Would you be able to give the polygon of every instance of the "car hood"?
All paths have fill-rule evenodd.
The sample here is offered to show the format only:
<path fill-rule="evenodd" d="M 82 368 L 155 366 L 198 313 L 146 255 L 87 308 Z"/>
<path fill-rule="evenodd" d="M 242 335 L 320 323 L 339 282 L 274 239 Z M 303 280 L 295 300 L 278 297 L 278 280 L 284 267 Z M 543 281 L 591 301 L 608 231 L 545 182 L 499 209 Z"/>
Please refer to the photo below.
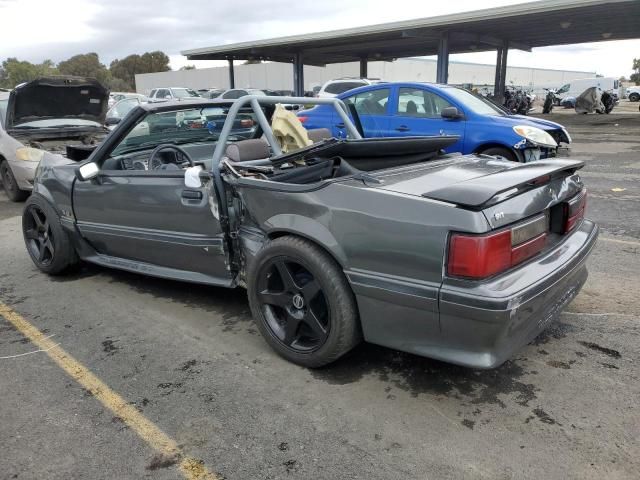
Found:
<path fill-rule="evenodd" d="M 550 130 L 565 129 L 562 125 L 554 122 L 538 118 L 520 115 L 507 115 L 503 116 L 491 116 L 492 121 L 501 125 L 513 127 L 513 126 L 522 125 L 530 126 L 540 128 L 544 130 Z"/>
<path fill-rule="evenodd" d="M 10 94 L 7 107 L 6 122 L 6 128 L 10 129 L 19 125 L 37 120 L 66 118 L 71 119 L 82 119 L 103 124 L 105 119 L 108 106 L 109 90 L 96 80 L 91 78 L 66 76 L 58 76 L 54 77 L 44 77 L 17 86 Z"/>

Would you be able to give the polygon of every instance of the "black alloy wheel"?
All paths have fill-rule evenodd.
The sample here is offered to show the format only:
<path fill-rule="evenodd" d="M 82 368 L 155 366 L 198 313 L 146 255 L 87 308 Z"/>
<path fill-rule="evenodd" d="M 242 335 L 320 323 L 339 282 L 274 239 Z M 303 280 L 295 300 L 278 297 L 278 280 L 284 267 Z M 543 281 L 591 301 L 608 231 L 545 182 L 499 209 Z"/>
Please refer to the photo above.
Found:
<path fill-rule="evenodd" d="M 285 347 L 297 352 L 310 352 L 316 350 L 324 344 L 328 336 L 331 326 L 331 317 L 325 296 L 318 282 L 306 267 L 293 258 L 282 256 L 271 259 L 262 266 L 259 275 L 257 296 L 262 305 L 262 311 L 268 327 L 274 337 L 278 339 Z"/>
<path fill-rule="evenodd" d="M 313 242 L 296 236 L 287 235 L 267 241 L 251 261 L 246 276 L 249 302 L 256 325 L 264 339 L 279 355 L 296 364 L 311 368 L 317 368 L 332 363 L 356 346 L 362 339 L 362 335 L 355 296 L 340 264 L 325 250 Z"/>
<path fill-rule="evenodd" d="M 55 254 L 54 239 L 51 227 L 46 215 L 41 208 L 35 205 L 29 205 L 25 210 L 23 220 L 25 241 L 29 252 L 38 265 L 44 267 L 48 266 L 53 262 Z"/>
<path fill-rule="evenodd" d="M 62 273 L 79 262 L 78 256 L 68 234 L 63 228 L 57 213 L 44 197 L 36 193 L 28 197 L 22 217 L 22 227 L 25 244 L 31 258 L 38 269 L 48 274 L 53 275 Z"/>

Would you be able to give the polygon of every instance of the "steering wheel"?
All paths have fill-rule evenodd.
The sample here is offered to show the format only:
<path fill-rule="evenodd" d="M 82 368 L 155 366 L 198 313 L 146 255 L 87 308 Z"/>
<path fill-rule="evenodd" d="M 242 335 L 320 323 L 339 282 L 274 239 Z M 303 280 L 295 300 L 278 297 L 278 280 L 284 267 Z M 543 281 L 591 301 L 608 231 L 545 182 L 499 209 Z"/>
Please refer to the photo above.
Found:
<path fill-rule="evenodd" d="M 178 153 L 182 155 L 184 161 L 180 163 L 180 167 L 187 167 L 185 166 L 193 167 L 194 165 L 193 160 L 186 151 L 182 148 L 176 145 L 172 144 L 159 144 L 151 153 L 148 163 L 148 169 L 151 170 L 159 169 L 165 164 L 160 161 L 158 164 L 159 159 L 155 159 L 161 151 L 170 150 Z"/>

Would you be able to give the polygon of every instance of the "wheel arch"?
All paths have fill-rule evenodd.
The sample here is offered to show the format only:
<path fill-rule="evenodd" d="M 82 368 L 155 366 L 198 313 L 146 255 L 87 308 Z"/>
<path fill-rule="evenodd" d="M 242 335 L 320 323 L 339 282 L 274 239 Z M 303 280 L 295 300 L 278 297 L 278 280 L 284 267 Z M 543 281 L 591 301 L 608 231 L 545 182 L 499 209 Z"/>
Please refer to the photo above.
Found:
<path fill-rule="evenodd" d="M 339 265 L 343 270 L 347 268 L 349 263 L 346 254 L 332 233 L 322 224 L 312 219 L 298 215 L 286 214 L 273 216 L 267 223 L 269 226 L 265 233 L 269 240 L 288 235 L 292 235 L 297 236 L 312 242 L 328 253 Z"/>
<path fill-rule="evenodd" d="M 473 153 L 478 154 L 485 150 L 492 148 L 503 148 L 508 150 L 512 152 L 516 157 L 520 161 L 522 161 L 522 157 L 521 152 L 506 144 L 495 141 L 490 142 L 486 142 L 479 145 L 474 149 Z"/>

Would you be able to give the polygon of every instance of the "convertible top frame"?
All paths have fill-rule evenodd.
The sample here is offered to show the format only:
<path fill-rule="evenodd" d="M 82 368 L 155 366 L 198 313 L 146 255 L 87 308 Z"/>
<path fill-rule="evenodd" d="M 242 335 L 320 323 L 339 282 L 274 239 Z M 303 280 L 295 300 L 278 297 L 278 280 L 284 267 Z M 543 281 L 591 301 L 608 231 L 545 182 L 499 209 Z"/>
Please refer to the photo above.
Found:
<path fill-rule="evenodd" d="M 235 100 L 229 110 L 215 148 L 212 159 L 212 174 L 221 212 L 221 217 L 228 221 L 228 211 L 225 199 L 225 189 L 221 174 L 220 164 L 227 145 L 227 140 L 231 133 L 234 121 L 242 108 L 249 105 L 252 109 L 264 134 L 266 139 L 275 155 L 278 156 L 282 154 L 281 148 L 274 136 L 271 126 L 260 105 L 292 104 L 315 105 L 332 105 L 340 116 L 350 137 L 354 139 L 363 139 L 349 116 L 349 111 L 342 100 L 335 98 L 281 97 L 248 95 Z"/>

